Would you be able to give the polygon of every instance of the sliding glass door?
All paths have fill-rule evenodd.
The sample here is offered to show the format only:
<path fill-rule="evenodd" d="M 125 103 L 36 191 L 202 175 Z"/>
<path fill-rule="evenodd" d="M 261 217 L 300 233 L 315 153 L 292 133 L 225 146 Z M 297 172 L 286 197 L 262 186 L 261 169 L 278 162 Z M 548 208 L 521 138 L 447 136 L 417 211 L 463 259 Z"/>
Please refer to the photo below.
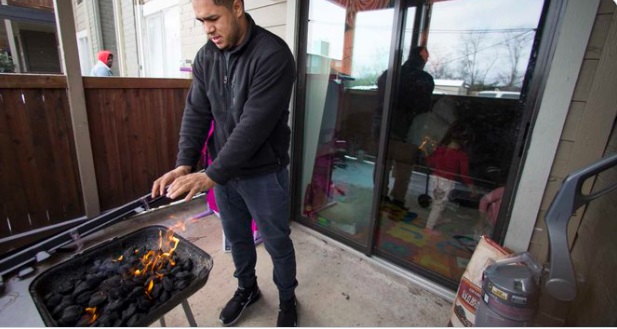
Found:
<path fill-rule="evenodd" d="M 509 200 L 501 201 L 514 184 L 512 166 L 521 159 L 516 150 L 522 138 L 526 99 L 539 38 L 538 32 L 544 0 L 465 0 L 431 1 L 353 0 L 311 0 L 303 6 L 302 49 L 299 91 L 302 138 L 302 155 L 299 168 L 295 212 L 300 222 L 336 238 L 370 255 L 374 254 L 451 286 L 458 282 L 481 234 L 492 236 L 496 227 L 504 223 Z"/>
<path fill-rule="evenodd" d="M 371 211 L 374 189 L 375 160 L 377 155 L 376 142 L 371 130 L 372 116 L 378 106 L 378 100 L 373 86 L 378 77 L 388 66 L 393 26 L 394 11 L 392 1 L 349 1 L 311 0 L 308 9 L 305 74 L 304 78 L 306 83 L 302 184 L 302 199 L 301 212 L 312 226 L 326 229 L 367 247 L 370 232 Z"/>

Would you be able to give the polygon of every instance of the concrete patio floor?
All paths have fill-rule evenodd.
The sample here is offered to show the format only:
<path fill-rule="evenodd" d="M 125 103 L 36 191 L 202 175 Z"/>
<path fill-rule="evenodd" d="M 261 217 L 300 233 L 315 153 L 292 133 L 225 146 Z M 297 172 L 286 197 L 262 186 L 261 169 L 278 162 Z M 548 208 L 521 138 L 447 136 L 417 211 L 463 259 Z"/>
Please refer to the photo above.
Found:
<path fill-rule="evenodd" d="M 370 264 L 362 254 L 355 254 L 341 248 L 333 241 L 319 235 L 296 223 L 292 223 L 292 238 L 295 245 L 298 269 L 297 274 L 299 285 L 296 291 L 299 305 L 299 325 L 313 327 L 365 326 L 376 327 L 446 326 L 449 318 L 451 302 L 377 266 Z M 208 281 L 202 289 L 190 297 L 189 301 L 198 326 L 220 326 L 217 316 L 238 285 L 233 276 L 234 269 L 231 254 L 222 252 L 221 220 L 213 214 L 186 226 L 186 232 L 177 232 L 210 254 L 215 262 Z M 247 309 L 236 326 L 261 327 L 275 327 L 278 310 L 278 294 L 272 279 L 272 263 L 263 245 L 259 245 L 257 249 L 258 259 L 256 271 L 263 298 Z M 185 219 L 204 210 L 206 204 L 198 199 L 189 203 L 135 217 L 133 227 L 156 224 L 171 225 L 176 221 Z M 188 322 L 181 307 L 177 307 L 165 316 L 166 326 L 188 326 Z M 152 326 L 159 326 L 158 322 Z"/>
<path fill-rule="evenodd" d="M 447 326 L 453 296 L 452 292 L 431 287 L 387 268 L 362 254 L 294 222 L 292 226 L 292 238 L 296 248 L 298 286 L 296 293 L 298 299 L 299 325 L 309 327 L 417 327 Z M 233 294 L 237 286 L 231 254 L 223 252 L 220 220 L 215 214 L 196 220 L 189 220 L 206 209 L 206 203 L 199 198 L 187 203 L 183 203 L 136 215 L 84 238 L 84 247 L 88 248 L 111 238 L 124 235 L 146 226 L 161 225 L 170 227 L 179 222 L 186 223 L 186 230 L 176 232 L 208 253 L 213 259 L 213 267 L 205 286 L 188 298 L 197 325 L 201 327 L 221 327 L 218 318 L 221 309 Z M 275 327 L 278 311 L 278 292 L 272 280 L 272 263 L 262 243 L 257 248 L 258 260 L 256 269 L 262 296 L 260 300 L 247 309 L 235 326 L 246 327 Z M 11 278 L 7 285 L 7 291 L 0 298 L 0 327 L 40 327 L 45 326 L 27 289 L 36 275 L 23 279 Z M 188 327 L 189 323 L 180 304 L 164 316 L 166 327 Z M 36 266 L 36 274 L 71 256 L 71 254 L 54 254 L 51 259 Z M 161 326 L 158 321 L 151 326 Z"/>

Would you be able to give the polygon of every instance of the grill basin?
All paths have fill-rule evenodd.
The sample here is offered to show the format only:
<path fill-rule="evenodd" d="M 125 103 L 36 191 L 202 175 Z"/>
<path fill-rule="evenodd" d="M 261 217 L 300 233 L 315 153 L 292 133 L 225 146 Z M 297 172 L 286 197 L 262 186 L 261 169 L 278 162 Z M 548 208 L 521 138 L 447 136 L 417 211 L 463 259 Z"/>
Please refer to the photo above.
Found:
<path fill-rule="evenodd" d="M 83 252 L 76 254 L 68 260 L 52 267 L 42 273 L 34 279 L 30 286 L 30 293 L 37 308 L 46 326 L 59 326 L 49 310 L 45 304 L 43 297 L 65 282 L 71 280 L 78 279 L 81 274 L 93 266 L 96 259 L 103 260 L 113 257 L 119 252 L 131 247 L 144 247 L 148 249 L 158 249 L 159 237 L 159 231 L 166 232 L 169 228 L 162 226 L 149 226 L 123 236 L 103 242 Z M 192 273 L 194 278 L 187 287 L 174 294 L 165 302 L 151 308 L 147 314 L 134 325 L 140 327 L 145 327 L 157 320 L 205 285 L 213 265 L 212 257 L 204 251 L 181 236 L 174 234 L 180 241 L 174 254 L 184 259 L 191 259 L 193 263 Z"/>

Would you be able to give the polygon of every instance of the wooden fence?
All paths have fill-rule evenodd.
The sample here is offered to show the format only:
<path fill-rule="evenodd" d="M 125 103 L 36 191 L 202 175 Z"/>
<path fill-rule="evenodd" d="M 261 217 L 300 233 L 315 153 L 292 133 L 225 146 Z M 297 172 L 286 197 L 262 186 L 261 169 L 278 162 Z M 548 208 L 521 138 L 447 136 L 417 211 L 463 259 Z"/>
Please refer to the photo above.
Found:
<path fill-rule="evenodd" d="M 26 232 L 73 219 L 84 215 L 84 210 L 73 134 L 67 97 L 65 76 L 0 75 L 0 238 Z M 176 79 L 114 78 L 97 78 L 83 77 L 92 149 L 101 210 L 111 209 L 148 193 L 153 180 L 174 166 L 181 117 L 190 80 Z"/>

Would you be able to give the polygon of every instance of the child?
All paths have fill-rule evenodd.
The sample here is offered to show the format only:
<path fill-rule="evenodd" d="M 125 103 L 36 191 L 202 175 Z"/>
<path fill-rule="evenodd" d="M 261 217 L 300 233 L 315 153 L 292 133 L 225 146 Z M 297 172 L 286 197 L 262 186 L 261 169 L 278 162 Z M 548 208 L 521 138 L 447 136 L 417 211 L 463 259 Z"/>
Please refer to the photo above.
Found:
<path fill-rule="evenodd" d="M 433 234 L 433 229 L 439 220 L 441 215 L 447 204 L 449 193 L 455 188 L 457 176 L 471 189 L 472 196 L 475 196 L 476 192 L 472 180 L 469 176 L 469 163 L 467 154 L 462 148 L 466 140 L 465 132 L 461 125 L 454 124 L 450 129 L 440 144 L 435 150 L 427 159 L 428 164 L 432 171 L 429 182 L 429 192 L 433 200 L 431 209 L 425 229 L 426 233 Z"/>

